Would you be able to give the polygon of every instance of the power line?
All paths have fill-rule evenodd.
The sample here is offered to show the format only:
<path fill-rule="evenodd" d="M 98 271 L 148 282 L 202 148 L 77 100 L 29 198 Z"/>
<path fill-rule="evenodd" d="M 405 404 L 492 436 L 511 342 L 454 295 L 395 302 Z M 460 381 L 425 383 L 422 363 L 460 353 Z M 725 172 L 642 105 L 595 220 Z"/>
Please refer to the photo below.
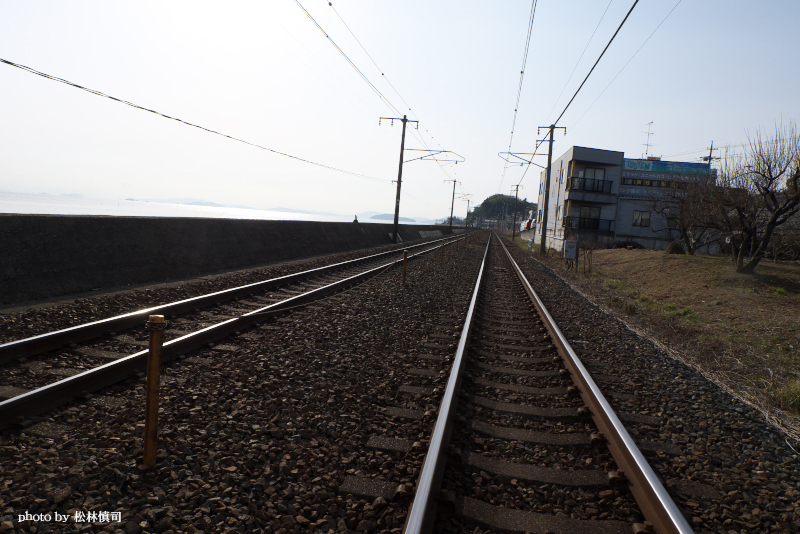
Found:
<path fill-rule="evenodd" d="M 577 95 L 607 50 L 637 4 L 638 4 L 639 0 L 635 0 L 633 4 L 609 41 L 575 93 L 557 119 L 553 123 L 553 125 L 557 124 L 558 122 L 574 100 Z M 538 141 L 531 159 L 538 153 L 538 149 L 541 145 L 543 141 Z M 525 177 L 530 166 L 528 165 L 518 183 L 521 184 Z"/>
<path fill-rule="evenodd" d="M 639 1 L 640 0 L 635 0 L 632 6 L 604 49 L 575 93 L 567 105 L 553 124 L 557 124 L 558 122 L 569 107 L 585 83 L 588 79 L 618 33 Z"/>
<path fill-rule="evenodd" d="M 525 69 L 528 55 L 533 23 L 534 22 L 537 0 L 532 0 L 532 6 L 528 24 L 527 36 L 524 50 L 517 95 L 516 98 L 509 143 L 508 151 L 510 152 L 514 134 L 515 126 L 523 84 Z M 498 190 L 498 193 L 502 187 L 502 185 L 508 166 L 509 165 L 504 165 L 503 172 Z"/>
<path fill-rule="evenodd" d="M 341 49 L 324 30 L 300 3 L 299 0 L 294 0 L 298 5 L 322 32 L 332 44 L 345 58 L 350 64 L 361 76 L 388 106 L 392 108 L 398 115 L 403 115 L 369 80 L 355 64 Z M 410 106 L 385 75 L 384 71 L 380 67 L 346 23 L 343 18 L 333 6 L 331 1 L 329 5 L 348 31 L 372 62 L 395 93 L 412 114 L 419 118 L 417 114 L 413 112 Z M 429 147 L 423 137 L 416 131 L 418 128 L 411 130 L 411 135 L 415 137 L 427 150 Z M 442 163 L 434 156 L 432 159 L 437 162 L 441 171 L 449 178 L 449 174 L 445 171 Z M 424 126 L 423 128 L 437 144 L 441 148 L 441 146 Z"/>
<path fill-rule="evenodd" d="M 613 0 L 610 0 L 605 10 L 600 19 L 575 65 L 570 75 L 564 85 L 561 91 L 548 114 L 548 118 L 552 113 L 556 106 L 573 75 L 584 55 L 588 47 L 597 31 L 609 8 Z"/>
<path fill-rule="evenodd" d="M 367 77 L 355 64 L 347 55 L 334 41 L 306 9 L 302 5 L 299 0 L 295 0 L 295 2 L 300 8 L 329 41 L 351 66 L 372 89 L 386 105 L 396 113 L 402 116 L 402 114 L 382 93 Z"/>
<path fill-rule="evenodd" d="M 594 105 L 621 73 L 635 57 L 667 19 L 683 0 L 678 0 L 678 1 L 664 18 L 648 37 L 619 71 L 599 95 L 579 118 L 569 129 L 573 129 L 575 126 L 586 114 Z"/>
<path fill-rule="evenodd" d="M 385 75 L 383 71 L 378 65 L 350 28 L 343 19 L 331 2 L 329 2 L 329 5 L 342 23 L 351 35 L 359 45 L 375 66 L 380 71 L 382 76 L 408 109 L 409 113 L 412 111 L 410 107 L 395 88 L 393 85 Z"/>
<path fill-rule="evenodd" d="M 278 45 L 282 47 L 300 63 L 319 78 L 336 92 L 346 101 L 355 107 L 363 114 L 371 120 L 371 117 L 380 114 L 359 95 L 352 89 L 322 61 L 310 50 L 293 34 L 282 24 L 278 20 L 278 25 L 308 53 L 312 57 L 359 100 L 370 109 L 371 113 L 367 113 L 362 109 L 354 104 L 346 97 L 334 86 L 297 56 L 290 48 L 279 41 L 272 35 L 268 34 Z"/>
<path fill-rule="evenodd" d="M 82 86 L 61 78 L 44 73 L 29 67 L 0 58 L 0 62 L 39 76 L 74 87 L 98 96 L 103 97 L 140 110 L 149 112 L 167 119 L 173 120 L 192 127 L 264 150 L 283 156 L 330 170 L 365 179 L 383 183 L 390 183 L 392 181 L 373 177 L 337 168 L 285 153 L 223 133 L 174 117 L 144 107 L 125 100 L 114 97 L 99 91 Z"/>

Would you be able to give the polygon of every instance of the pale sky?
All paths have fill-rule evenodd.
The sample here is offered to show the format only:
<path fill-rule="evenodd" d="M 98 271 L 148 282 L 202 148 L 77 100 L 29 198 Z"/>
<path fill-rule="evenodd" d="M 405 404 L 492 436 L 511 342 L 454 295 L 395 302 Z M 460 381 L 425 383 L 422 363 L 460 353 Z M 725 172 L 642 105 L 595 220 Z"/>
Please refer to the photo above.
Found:
<path fill-rule="evenodd" d="M 293 0 L 250 2 L 18 2 L 0 1 L 0 57 L 175 117 L 282 152 L 381 180 L 373 181 L 324 169 L 216 136 L 0 63 L 0 190 L 29 193 L 79 194 L 100 199 L 193 197 L 220 203 L 350 213 L 368 211 L 393 212 L 401 127 L 377 118 L 397 116 L 352 68 Z M 698 161 L 711 141 L 718 147 L 745 142 L 747 133 L 800 118 L 800 34 L 796 29 L 800 8 L 798 0 L 751 2 L 735 0 L 683 0 L 612 84 L 608 85 L 675 5 L 675 0 L 641 0 L 560 123 L 569 135 L 557 134 L 553 159 L 573 145 L 624 151 L 629 158 L 643 154 L 648 122 L 652 121 L 651 154 L 678 161 Z M 455 166 L 419 161 L 404 165 L 401 216 L 439 218 L 449 214 L 453 178 L 461 181 L 456 192 L 472 194 L 473 203 L 499 192 L 506 193 L 523 177 L 524 167 L 509 167 L 502 181 L 504 163 L 497 154 L 508 149 L 531 2 L 334 0 L 333 6 L 382 70 L 378 70 L 325 0 L 300 0 L 303 6 L 398 111 L 420 121 L 420 130 L 407 133 L 406 148 L 441 148 L 459 153 L 466 161 Z M 559 115 L 630 8 L 632 0 L 538 0 L 512 151 L 532 152 L 539 127 L 549 124 Z M 523 179 L 520 195 L 535 199 L 540 169 L 532 168 Z M 570 75 L 608 5 L 608 10 L 568 84 Z M 457 198 L 455 212 L 462 217 L 467 204 Z"/>

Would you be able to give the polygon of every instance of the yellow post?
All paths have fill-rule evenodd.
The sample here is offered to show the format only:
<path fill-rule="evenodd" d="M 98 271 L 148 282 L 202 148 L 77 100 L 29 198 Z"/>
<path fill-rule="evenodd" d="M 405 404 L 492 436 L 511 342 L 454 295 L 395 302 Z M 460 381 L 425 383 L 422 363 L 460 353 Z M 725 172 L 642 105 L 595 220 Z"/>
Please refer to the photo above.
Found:
<path fill-rule="evenodd" d="M 146 389 L 145 431 L 144 438 L 143 467 L 147 469 L 155 467 L 158 444 L 158 419 L 161 361 L 161 351 L 163 339 L 163 332 L 166 326 L 164 315 L 150 315 L 147 324 L 149 332 L 149 350 L 146 373 L 147 378 Z"/>
<path fill-rule="evenodd" d="M 406 287 L 407 269 L 407 262 L 408 250 L 404 250 L 403 253 L 403 266 L 402 281 L 403 287 Z"/>

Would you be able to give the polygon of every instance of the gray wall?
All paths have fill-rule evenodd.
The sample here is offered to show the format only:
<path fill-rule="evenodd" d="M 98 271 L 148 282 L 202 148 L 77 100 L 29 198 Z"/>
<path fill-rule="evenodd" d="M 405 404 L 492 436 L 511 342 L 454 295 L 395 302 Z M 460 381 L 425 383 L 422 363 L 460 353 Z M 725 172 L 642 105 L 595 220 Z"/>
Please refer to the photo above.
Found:
<path fill-rule="evenodd" d="M 11 304 L 127 285 L 168 281 L 252 266 L 391 244 L 392 224 L 330 223 L 323 222 L 182 218 L 22 215 L 0 214 L 0 304 Z M 400 225 L 400 235 L 404 241 L 420 240 L 422 232 L 448 231 L 446 226 Z"/>

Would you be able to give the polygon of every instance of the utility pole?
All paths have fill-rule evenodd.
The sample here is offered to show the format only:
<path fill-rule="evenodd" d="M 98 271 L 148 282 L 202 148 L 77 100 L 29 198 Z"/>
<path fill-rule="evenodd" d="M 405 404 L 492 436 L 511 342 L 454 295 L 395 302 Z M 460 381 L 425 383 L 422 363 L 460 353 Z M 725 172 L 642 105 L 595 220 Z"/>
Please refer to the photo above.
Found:
<path fill-rule="evenodd" d="M 399 216 L 399 212 L 402 174 L 403 168 L 404 146 L 406 127 L 407 122 L 413 122 L 418 124 L 418 121 L 409 121 L 405 114 L 402 119 L 381 117 L 379 120 L 379 126 L 382 119 L 383 120 L 391 120 L 393 125 L 393 120 L 400 120 L 403 125 L 401 141 L 398 176 L 397 183 L 396 204 L 395 209 L 393 231 L 392 243 L 397 243 Z"/>
<path fill-rule="evenodd" d="M 515 238 L 516 226 L 517 205 L 518 195 L 518 190 L 521 184 L 518 184 L 512 187 L 515 193 L 514 212 L 512 227 L 512 243 Z"/>
<path fill-rule="evenodd" d="M 540 245 L 540 252 L 546 255 L 546 238 L 548 214 L 551 175 L 552 159 L 553 133 L 556 128 L 563 128 L 566 135 L 566 127 L 557 127 L 554 125 L 543 127 L 538 127 L 537 134 L 542 128 L 547 128 L 549 131 L 549 140 L 544 140 L 549 142 L 546 172 L 546 178 L 544 196 L 544 201 L 542 223 L 542 231 Z"/>
<path fill-rule="evenodd" d="M 453 186 L 453 190 L 451 204 L 451 211 L 449 225 L 449 233 L 452 234 L 453 212 L 454 207 L 455 189 L 456 185 L 458 182 L 458 180 L 454 179 L 450 180 L 446 180 L 443 182 L 448 182 L 452 181 L 454 185 Z"/>
<path fill-rule="evenodd" d="M 707 161 L 709 164 L 709 168 L 712 164 L 713 160 L 718 160 L 721 158 L 713 156 L 713 151 L 718 149 L 713 148 L 713 140 L 709 149 L 709 156 L 705 157 L 702 157 L 703 161 Z"/>
<path fill-rule="evenodd" d="M 390 120 L 392 125 L 394 120 L 398 120 L 402 122 L 403 128 L 401 140 L 401 144 L 397 187 L 395 213 L 394 218 L 392 244 L 397 242 L 399 218 L 399 211 L 400 199 L 404 152 L 404 145 L 406 126 L 407 122 L 416 123 L 418 128 L 418 121 L 412 120 L 408 120 L 405 114 L 402 119 L 389 117 L 379 117 L 379 126 L 382 120 Z M 453 152 L 444 150 L 407 149 L 417 151 L 428 152 L 424 155 L 408 161 L 421 160 L 441 154 L 452 154 L 463 159 L 450 160 L 432 158 L 438 162 L 449 161 L 454 161 L 456 164 L 464 161 L 463 157 Z"/>
<path fill-rule="evenodd" d="M 462 198 L 462 201 L 466 201 L 467 203 L 467 210 L 465 219 L 464 224 L 465 230 L 468 226 L 469 207 L 470 199 L 470 198 L 466 197 L 468 198 Z"/>

